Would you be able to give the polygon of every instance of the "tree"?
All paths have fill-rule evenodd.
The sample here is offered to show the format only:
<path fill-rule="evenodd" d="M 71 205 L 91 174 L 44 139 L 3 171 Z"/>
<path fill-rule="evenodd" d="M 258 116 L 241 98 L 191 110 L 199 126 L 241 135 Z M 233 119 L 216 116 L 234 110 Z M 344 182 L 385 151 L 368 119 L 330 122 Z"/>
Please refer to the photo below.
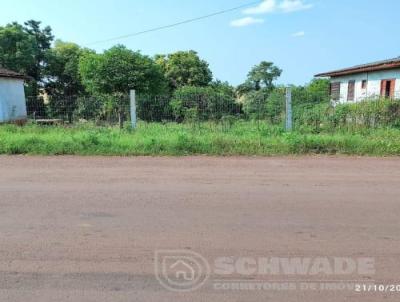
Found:
<path fill-rule="evenodd" d="M 322 103 L 329 104 L 330 100 L 329 90 L 330 84 L 329 80 L 325 79 L 314 79 L 308 84 L 304 86 L 292 86 L 293 105 L 305 105 L 312 106 L 316 104 Z"/>
<path fill-rule="evenodd" d="M 27 75 L 32 79 L 26 87 L 26 94 L 32 98 L 28 98 L 28 113 L 35 111 L 44 111 L 44 105 L 41 99 L 37 98 L 41 87 L 43 87 L 43 70 L 46 65 L 46 53 L 50 48 L 53 38 L 50 27 L 41 28 L 39 21 L 30 20 L 21 25 L 15 22 L 0 28 L 0 64 L 4 67 Z"/>
<path fill-rule="evenodd" d="M 45 85 L 46 92 L 50 95 L 59 96 L 76 96 L 84 93 L 85 89 L 82 83 L 79 73 L 79 61 L 82 56 L 89 53 L 94 53 L 87 49 L 83 49 L 76 44 L 60 41 L 62 40 L 57 40 L 52 49 L 47 52 L 47 65 L 45 69 L 46 82 Z"/>
<path fill-rule="evenodd" d="M 195 51 L 191 50 L 192 51 L 180 51 L 167 55 L 157 55 L 155 58 L 156 63 L 161 67 L 169 83 L 170 88 L 174 90 L 180 87 L 187 86 L 191 86 L 206 87 L 212 80 L 212 73 L 207 62 L 201 59 Z"/>
<path fill-rule="evenodd" d="M 209 86 L 215 91 L 219 92 L 218 93 L 231 96 L 233 98 L 235 98 L 235 88 L 232 86 L 227 82 L 223 82 L 219 80 L 214 80 L 216 81 L 212 81 Z"/>
<path fill-rule="evenodd" d="M 51 28 L 47 26 L 42 29 L 40 26 L 41 22 L 33 20 L 30 20 L 24 23 L 24 31 L 34 40 L 35 44 L 33 55 L 34 59 L 34 65 L 30 66 L 30 70 L 28 70 L 28 74 L 36 80 L 39 85 L 40 85 L 43 78 L 43 70 L 46 63 L 46 54 L 49 49 L 54 38 Z"/>
<path fill-rule="evenodd" d="M 248 74 L 247 79 L 244 83 L 238 86 L 237 91 L 238 94 L 242 99 L 244 110 L 247 115 L 252 117 L 259 118 L 265 117 L 267 108 L 272 107 L 266 105 L 269 97 L 274 88 L 273 82 L 282 74 L 282 70 L 280 69 L 271 62 L 262 61 L 259 65 L 254 66 Z M 270 99 L 276 105 L 276 97 Z M 275 111 L 270 108 L 270 110 Z"/>
<path fill-rule="evenodd" d="M 54 47 L 47 52 L 46 57 L 47 64 L 44 72 L 46 77 L 44 86 L 47 93 L 50 97 L 50 109 L 51 113 L 57 115 L 65 113 L 71 122 L 73 112 L 76 108 L 76 103 L 77 97 L 85 94 L 85 89 L 82 83 L 79 73 L 79 59 L 86 54 L 94 53 L 92 50 L 80 48 L 77 44 L 64 42 L 58 39 L 55 43 Z"/>
<path fill-rule="evenodd" d="M 106 51 L 102 54 L 90 53 L 86 54 L 80 59 L 79 70 L 84 85 L 89 92 L 94 93 L 105 93 L 109 94 L 116 93 L 128 93 L 130 89 L 134 89 L 140 93 L 148 93 L 155 94 L 163 92 L 165 88 L 165 80 L 159 66 L 155 64 L 153 60 L 147 56 L 143 55 L 139 52 L 135 52 L 126 48 L 125 46 L 119 45 Z"/>
<path fill-rule="evenodd" d="M 311 101 L 311 102 L 316 103 L 328 103 L 330 100 L 330 81 L 327 79 L 314 79 L 308 84 L 306 88 L 309 95 L 312 96 Z"/>
<path fill-rule="evenodd" d="M 245 83 L 239 86 L 239 91 L 243 93 L 262 90 L 262 89 L 270 91 L 273 87 L 273 82 L 282 75 L 282 70 L 276 66 L 271 62 L 263 61 L 258 65 L 254 66 L 249 73 L 247 79 Z"/>
<path fill-rule="evenodd" d="M 0 65 L 6 68 L 28 75 L 31 70 L 33 65 L 35 65 L 35 59 L 34 55 L 36 45 L 33 37 L 26 33 L 22 25 L 17 23 L 13 23 L 0 28 Z"/>
<path fill-rule="evenodd" d="M 121 125 L 124 117 L 123 107 L 126 106 L 127 98 L 123 97 L 128 94 L 129 90 L 134 89 L 139 93 L 155 95 L 163 92 L 166 87 L 166 82 L 160 67 L 149 57 L 128 49 L 124 46 L 118 45 L 106 51 L 102 54 L 88 53 L 82 56 L 79 63 L 79 72 L 82 78 L 82 81 L 87 91 L 95 95 L 103 94 L 114 95 L 112 102 L 109 97 L 107 103 L 111 109 L 117 109 Z"/>

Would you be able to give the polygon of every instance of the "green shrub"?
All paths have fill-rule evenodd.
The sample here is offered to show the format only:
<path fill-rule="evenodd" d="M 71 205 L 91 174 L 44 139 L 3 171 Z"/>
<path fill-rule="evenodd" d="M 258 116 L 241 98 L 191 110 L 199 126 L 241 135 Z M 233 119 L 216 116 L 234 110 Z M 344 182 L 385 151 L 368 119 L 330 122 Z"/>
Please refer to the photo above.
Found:
<path fill-rule="evenodd" d="M 186 86 L 176 90 L 173 95 L 171 102 L 172 111 L 176 120 L 180 122 L 189 120 L 190 121 L 220 120 L 224 116 L 234 114 L 238 111 L 238 107 L 233 96 L 229 94 L 219 92 L 210 87 L 202 87 Z"/>
<path fill-rule="evenodd" d="M 150 95 L 141 95 L 139 94 L 136 98 L 137 111 L 137 115 L 139 119 L 144 121 L 151 122 L 160 122 L 164 120 L 173 120 L 173 115 L 172 110 L 170 102 L 170 95 L 162 95 L 158 96 Z"/>
<path fill-rule="evenodd" d="M 253 91 L 249 92 L 244 95 L 242 99 L 243 105 L 243 110 L 247 118 L 254 119 L 264 119 L 266 116 L 266 104 L 269 93 L 269 91 L 265 89 L 266 90 Z"/>
<path fill-rule="evenodd" d="M 379 100 L 368 100 L 357 103 L 338 104 L 334 106 L 325 103 L 314 105 L 310 104 L 302 105 L 298 105 L 294 107 L 294 114 L 295 128 L 302 132 L 308 132 L 317 133 L 325 131 L 331 132 L 339 130 L 346 131 L 364 131 L 376 128 L 389 127 L 400 128 L 400 100 L 395 100 L 381 99 Z"/>

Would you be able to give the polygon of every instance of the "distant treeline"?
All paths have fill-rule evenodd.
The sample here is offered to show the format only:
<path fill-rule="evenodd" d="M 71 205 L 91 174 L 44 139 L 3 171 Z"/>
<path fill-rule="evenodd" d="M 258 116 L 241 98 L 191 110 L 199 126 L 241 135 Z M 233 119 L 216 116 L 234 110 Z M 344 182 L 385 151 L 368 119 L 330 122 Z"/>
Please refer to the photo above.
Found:
<path fill-rule="evenodd" d="M 121 105 L 122 95 L 127 95 L 130 89 L 135 89 L 139 95 L 147 95 L 139 99 L 139 116 L 144 120 L 161 121 L 165 119 L 173 119 L 177 121 L 194 118 L 199 119 L 220 119 L 226 116 L 242 116 L 268 119 L 272 122 L 280 122 L 284 109 L 283 88 L 273 84 L 281 76 L 282 70 L 271 62 L 263 61 L 251 69 L 244 84 L 234 87 L 226 82 L 215 80 L 207 62 L 194 51 L 180 51 L 169 54 L 162 54 L 151 57 L 143 54 L 139 51 L 133 51 L 122 45 L 117 45 L 101 53 L 97 53 L 93 50 L 81 47 L 74 43 L 55 40 L 51 27 L 43 27 L 39 21 L 29 20 L 23 24 L 13 23 L 0 27 L 0 66 L 28 75 L 32 79 L 26 86 L 29 112 L 46 112 L 51 115 L 63 110 L 66 115 L 72 117 L 75 112 L 104 112 L 108 110 L 116 111 Z M 293 87 L 294 99 L 295 103 L 328 103 L 329 82 L 325 80 L 313 80 L 309 85 Z M 95 103 L 86 101 L 92 97 Z"/>

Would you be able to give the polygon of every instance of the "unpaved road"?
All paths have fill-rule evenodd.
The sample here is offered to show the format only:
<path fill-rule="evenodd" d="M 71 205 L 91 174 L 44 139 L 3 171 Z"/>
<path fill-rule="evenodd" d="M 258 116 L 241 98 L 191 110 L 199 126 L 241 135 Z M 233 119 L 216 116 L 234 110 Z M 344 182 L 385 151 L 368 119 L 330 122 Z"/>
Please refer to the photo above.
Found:
<path fill-rule="evenodd" d="M 111 302 L 118 301 L 317 301 L 400 301 L 400 293 L 358 293 L 351 289 L 325 290 L 318 288 L 311 290 L 217 290 L 212 283 L 222 278 L 213 274 L 203 287 L 193 292 L 182 293 L 167 291 L 156 279 L 154 269 L 154 252 L 160 249 L 180 249 L 198 252 L 208 261 L 223 256 L 255 258 L 262 257 L 294 258 L 345 257 L 356 259 L 367 257 L 374 259 L 375 275 L 326 275 L 310 276 L 268 275 L 244 276 L 237 272 L 224 278 L 248 282 L 294 282 L 297 286 L 301 281 L 320 284 L 324 281 L 359 282 L 374 282 L 387 285 L 400 283 L 400 159 L 308 157 L 294 158 L 211 158 L 205 157 L 163 158 L 15 157 L 0 157 L 0 301 L 75 301 Z"/>

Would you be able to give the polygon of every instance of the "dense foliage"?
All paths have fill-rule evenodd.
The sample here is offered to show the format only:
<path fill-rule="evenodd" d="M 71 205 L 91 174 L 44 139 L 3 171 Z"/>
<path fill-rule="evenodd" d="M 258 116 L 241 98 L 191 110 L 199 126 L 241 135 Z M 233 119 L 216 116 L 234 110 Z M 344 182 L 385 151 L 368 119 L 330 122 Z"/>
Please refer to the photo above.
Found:
<path fill-rule="evenodd" d="M 101 54 L 93 53 L 88 53 L 81 58 L 79 65 L 79 71 L 82 77 L 83 83 L 88 91 L 93 94 L 106 93 L 110 94 L 117 93 L 126 93 L 133 89 L 140 93 L 152 93 L 157 94 L 163 92 L 164 78 L 160 68 L 150 57 L 143 55 L 139 52 L 135 52 L 126 48 L 125 46 L 119 45 L 113 47 Z"/>
<path fill-rule="evenodd" d="M 267 121 L 272 124 L 283 125 L 285 114 L 285 87 L 276 84 L 283 71 L 272 62 L 262 61 L 250 70 L 244 83 L 235 88 L 226 83 L 214 79 L 208 63 L 193 50 L 183 51 L 150 57 L 121 45 L 114 46 L 103 52 L 96 52 L 73 43 L 57 40 L 53 43 L 52 29 L 48 26 L 43 26 L 37 21 L 31 20 L 21 24 L 16 22 L 0 27 L 0 66 L 28 75 L 31 79 L 26 86 L 28 112 L 32 115 L 50 118 L 59 118 L 72 122 L 84 120 L 120 122 L 121 127 L 129 115 L 129 90 L 134 89 L 137 93 L 137 112 L 139 119 L 150 122 L 221 121 L 243 118 Z M 398 102 L 384 100 L 332 107 L 330 101 L 328 80 L 317 79 L 304 86 L 291 86 L 295 126 L 300 131 L 318 132 L 349 127 L 380 127 L 385 126 L 400 127 Z"/>
<path fill-rule="evenodd" d="M 131 90 L 135 90 L 139 93 L 157 94 L 166 91 L 165 80 L 160 67 L 149 57 L 128 49 L 123 46 L 119 45 L 107 50 L 103 54 L 92 53 L 88 53 L 80 58 L 79 67 L 79 72 L 82 78 L 82 81 L 88 92 L 95 96 L 108 95 L 103 97 L 104 100 L 103 105 L 108 112 L 115 110 L 119 112 L 119 121 L 121 125 L 127 116 L 125 109 L 128 103 L 127 93 Z"/>
<path fill-rule="evenodd" d="M 384 99 L 378 100 L 367 100 L 359 103 L 343 104 L 336 105 L 335 107 L 328 103 L 322 103 L 317 105 L 307 104 L 295 107 L 294 115 L 295 127 L 298 131 L 309 133 L 315 133 L 341 131 L 363 131 L 376 128 L 400 128 L 400 101 Z"/>
<path fill-rule="evenodd" d="M 58 40 L 55 43 L 54 47 L 49 50 L 46 55 L 47 63 L 45 67 L 44 72 L 46 79 L 44 86 L 46 94 L 49 96 L 49 106 L 50 114 L 54 116 L 61 114 L 65 114 L 71 122 L 75 110 L 77 109 L 77 100 L 76 96 L 86 95 L 84 86 L 81 79 L 78 68 L 80 59 L 84 56 L 93 52 L 90 50 L 81 48 L 77 44 L 65 42 Z"/>
<path fill-rule="evenodd" d="M 2 66 L 29 76 L 31 80 L 29 82 L 26 89 L 28 95 L 38 96 L 44 85 L 44 66 L 46 66 L 46 55 L 50 48 L 53 38 L 52 31 L 50 27 L 41 28 L 41 22 L 30 20 L 21 25 L 15 22 L 0 28 L 0 66 Z M 37 97 L 28 99 L 28 111 L 31 112 L 38 108 L 43 109 L 43 102 Z"/>
<path fill-rule="evenodd" d="M 203 87 L 185 86 L 178 89 L 174 92 L 171 103 L 174 116 L 177 122 L 187 120 L 194 121 L 219 120 L 225 116 L 237 114 L 239 110 L 239 106 L 235 103 L 235 99 L 233 95 L 226 92 L 218 91 L 218 88 L 214 87 Z"/>
<path fill-rule="evenodd" d="M 166 55 L 155 55 L 155 61 L 161 68 L 167 80 L 171 90 L 173 90 L 185 86 L 195 86 L 204 87 L 209 85 L 212 80 L 212 73 L 207 62 L 201 59 L 195 51 L 180 51 Z"/>

